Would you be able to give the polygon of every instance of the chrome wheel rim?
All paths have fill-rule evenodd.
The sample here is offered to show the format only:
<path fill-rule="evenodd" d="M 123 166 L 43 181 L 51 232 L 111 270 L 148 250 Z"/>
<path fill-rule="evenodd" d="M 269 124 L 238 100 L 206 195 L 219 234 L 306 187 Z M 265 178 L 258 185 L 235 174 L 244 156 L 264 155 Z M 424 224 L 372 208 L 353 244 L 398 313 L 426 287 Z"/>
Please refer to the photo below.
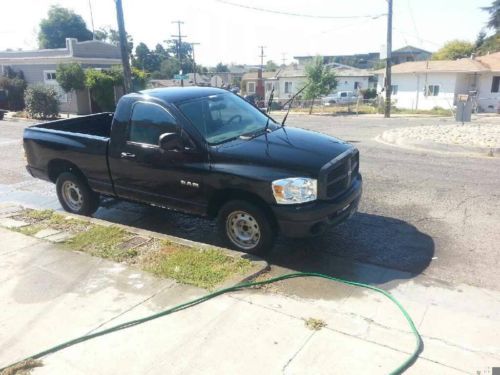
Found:
<path fill-rule="evenodd" d="M 80 189 L 74 182 L 70 181 L 64 181 L 62 188 L 62 195 L 65 202 L 72 211 L 78 211 L 82 208 L 83 202 L 83 197 Z"/>
<path fill-rule="evenodd" d="M 246 212 L 242 211 L 234 211 L 228 215 L 226 223 L 226 231 L 231 242 L 240 248 L 248 250 L 256 247 L 260 240 L 261 234 L 259 225 L 253 216 Z"/>

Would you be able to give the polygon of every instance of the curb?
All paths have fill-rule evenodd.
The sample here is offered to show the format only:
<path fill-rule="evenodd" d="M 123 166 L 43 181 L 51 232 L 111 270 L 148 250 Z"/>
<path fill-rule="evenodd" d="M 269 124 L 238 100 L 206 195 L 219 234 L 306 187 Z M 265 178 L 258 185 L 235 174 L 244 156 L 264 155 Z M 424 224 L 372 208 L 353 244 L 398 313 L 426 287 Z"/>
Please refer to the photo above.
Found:
<path fill-rule="evenodd" d="M 429 151 L 444 154 L 452 154 L 482 157 L 494 157 L 500 155 L 500 148 L 496 147 L 491 148 L 487 147 L 470 146 L 446 144 L 437 143 L 430 141 L 419 141 L 415 140 L 413 141 L 405 138 L 393 136 L 386 131 L 374 139 L 381 143 L 403 148 L 404 148 L 422 151 Z"/>
<path fill-rule="evenodd" d="M 147 230 L 133 227 L 123 224 L 113 223 L 100 219 L 72 214 L 67 212 L 62 212 L 54 211 L 57 213 L 64 216 L 108 227 L 112 226 L 121 228 L 131 233 L 141 236 L 145 236 L 158 239 L 165 240 L 181 245 L 193 248 L 199 248 L 207 250 L 216 248 L 224 252 L 224 254 L 233 258 L 239 258 L 249 260 L 253 266 L 248 271 L 243 274 L 236 275 L 223 282 L 222 284 L 217 286 L 217 289 L 224 288 L 248 281 L 255 278 L 270 268 L 268 262 L 263 259 L 251 254 L 244 253 L 229 249 L 206 244 L 184 239 L 177 237 Z M 21 209 L 28 208 L 15 204 L 5 203 L 0 205 L 0 217 L 7 218 L 16 215 Z"/>

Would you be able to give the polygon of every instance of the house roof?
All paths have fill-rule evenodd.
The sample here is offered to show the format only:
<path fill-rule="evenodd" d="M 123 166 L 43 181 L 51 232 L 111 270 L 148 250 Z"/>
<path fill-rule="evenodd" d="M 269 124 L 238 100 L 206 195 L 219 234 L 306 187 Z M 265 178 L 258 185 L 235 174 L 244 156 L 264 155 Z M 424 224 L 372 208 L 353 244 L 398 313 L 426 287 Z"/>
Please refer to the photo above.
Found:
<path fill-rule="evenodd" d="M 500 71 L 500 52 L 490 54 L 486 55 L 477 57 L 476 60 L 480 62 L 484 65 L 488 67 L 490 71 Z"/>
<path fill-rule="evenodd" d="M 306 77 L 305 66 L 301 65 L 290 65 L 282 69 L 279 69 L 275 72 L 263 72 L 263 78 L 267 79 L 280 78 Z M 368 77 L 373 75 L 373 74 L 364 69 L 360 69 L 353 67 L 341 64 L 335 63 L 328 64 L 338 77 L 347 77 L 351 76 L 358 77 Z M 244 75 L 242 79 L 247 80 L 257 79 L 257 72 L 249 72 Z"/>
<path fill-rule="evenodd" d="M 418 73 L 432 73 L 430 72 L 443 73 L 447 72 L 454 73 L 470 73 L 488 71 L 492 70 L 479 59 L 463 58 L 464 59 L 452 60 L 442 60 L 420 61 L 403 63 L 392 66 L 391 70 L 393 74 Z M 500 54 L 495 58 L 491 58 L 490 63 L 494 63 L 500 66 Z M 385 73 L 385 69 L 375 70 L 375 74 L 381 74 Z"/>
<path fill-rule="evenodd" d="M 242 80 L 257 80 L 258 78 L 258 72 L 249 72 L 247 73 L 246 73 L 242 76 Z M 278 71 L 274 72 L 268 72 L 264 71 L 261 76 L 265 79 L 271 79 L 275 77 Z"/>
<path fill-rule="evenodd" d="M 405 53 L 420 53 L 433 54 L 430 52 L 425 50 L 409 45 L 403 47 L 392 51 L 392 54 Z"/>

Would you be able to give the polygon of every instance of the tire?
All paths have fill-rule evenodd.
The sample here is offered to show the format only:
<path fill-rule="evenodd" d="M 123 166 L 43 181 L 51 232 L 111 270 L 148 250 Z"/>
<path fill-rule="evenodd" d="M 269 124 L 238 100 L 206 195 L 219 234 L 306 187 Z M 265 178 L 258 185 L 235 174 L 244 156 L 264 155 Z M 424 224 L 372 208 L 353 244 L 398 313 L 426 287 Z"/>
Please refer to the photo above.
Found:
<path fill-rule="evenodd" d="M 56 190 L 59 201 L 65 211 L 76 214 L 88 216 L 92 214 L 98 209 L 100 201 L 99 194 L 92 191 L 86 182 L 81 178 L 69 172 L 64 172 L 59 175 L 56 182 Z"/>
<path fill-rule="evenodd" d="M 233 249 L 251 254 L 260 255 L 268 253 L 273 248 L 275 237 L 275 230 L 269 215 L 261 208 L 255 204 L 240 200 L 234 200 L 226 203 L 221 208 L 218 215 L 218 227 L 219 233 L 229 247 Z"/>

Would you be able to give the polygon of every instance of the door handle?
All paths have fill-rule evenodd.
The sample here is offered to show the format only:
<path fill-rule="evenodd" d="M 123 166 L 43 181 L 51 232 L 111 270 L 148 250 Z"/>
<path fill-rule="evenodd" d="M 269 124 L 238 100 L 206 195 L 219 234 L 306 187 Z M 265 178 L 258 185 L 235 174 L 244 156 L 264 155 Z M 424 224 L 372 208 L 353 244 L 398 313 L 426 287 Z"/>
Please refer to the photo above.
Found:
<path fill-rule="evenodd" d="M 136 157 L 136 155 L 132 153 L 124 152 L 121 153 L 121 158 L 127 159 L 131 159 Z"/>

